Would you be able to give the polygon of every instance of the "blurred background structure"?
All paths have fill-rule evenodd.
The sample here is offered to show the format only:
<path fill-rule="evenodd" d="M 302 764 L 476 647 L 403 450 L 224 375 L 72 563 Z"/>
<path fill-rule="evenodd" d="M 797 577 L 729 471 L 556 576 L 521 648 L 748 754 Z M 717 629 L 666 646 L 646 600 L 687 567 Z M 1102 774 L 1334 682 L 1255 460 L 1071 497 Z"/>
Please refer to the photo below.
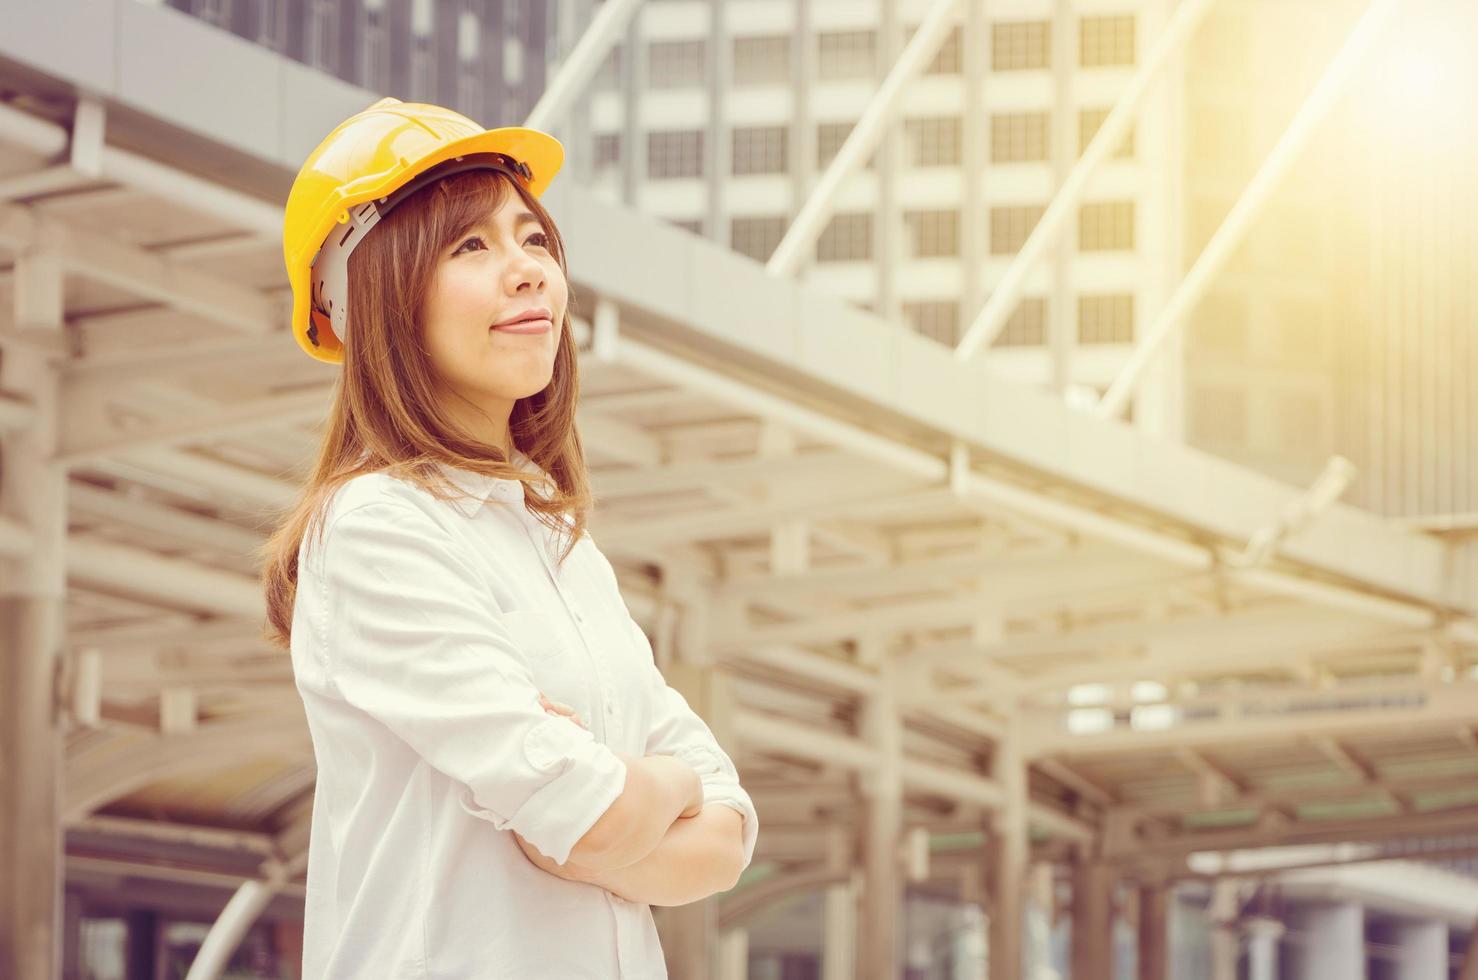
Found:
<path fill-rule="evenodd" d="M 1445 979 L 1478 975 L 1478 362 L 1475 325 L 1478 7 L 1465 0 L 186 0 L 9 0 L 0 48 L 0 975 L 33 978 L 296 977 L 313 758 L 287 659 L 260 640 L 262 601 L 251 556 L 311 462 L 334 371 L 302 356 L 287 331 L 280 208 L 299 163 L 333 124 L 382 95 L 449 104 L 489 125 L 540 125 L 566 143 L 566 167 L 545 199 L 567 241 L 582 355 L 581 430 L 599 503 L 591 526 L 663 668 L 733 754 L 764 822 L 753 865 L 733 891 L 691 907 L 656 910 L 674 978 Z"/>

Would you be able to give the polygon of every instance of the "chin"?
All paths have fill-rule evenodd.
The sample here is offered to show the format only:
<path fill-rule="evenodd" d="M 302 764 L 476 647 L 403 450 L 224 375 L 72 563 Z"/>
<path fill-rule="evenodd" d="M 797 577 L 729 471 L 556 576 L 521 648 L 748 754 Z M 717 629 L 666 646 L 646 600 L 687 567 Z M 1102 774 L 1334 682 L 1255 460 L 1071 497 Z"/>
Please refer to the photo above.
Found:
<path fill-rule="evenodd" d="M 552 373 L 536 379 L 525 378 L 509 384 L 499 392 L 505 397 L 516 400 L 533 396 L 545 390 L 549 385 L 552 379 Z"/>

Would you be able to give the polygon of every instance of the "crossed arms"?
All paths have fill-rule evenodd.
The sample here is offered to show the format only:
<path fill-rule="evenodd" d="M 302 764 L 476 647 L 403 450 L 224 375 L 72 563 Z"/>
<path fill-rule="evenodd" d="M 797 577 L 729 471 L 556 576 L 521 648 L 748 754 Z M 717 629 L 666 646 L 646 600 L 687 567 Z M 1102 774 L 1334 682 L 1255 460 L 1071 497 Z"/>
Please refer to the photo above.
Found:
<path fill-rule="evenodd" d="M 704 804 L 704 788 L 696 770 L 676 757 L 654 755 L 638 758 L 618 753 L 629 772 L 627 790 L 574 849 L 565 864 L 555 863 L 515 831 L 511 831 L 528 858 L 544 871 L 569 880 L 598 885 L 629 901 L 662 906 L 686 905 L 733 887 L 745 865 L 742 813 L 724 803 Z M 548 714 L 569 719 L 574 724 L 586 727 L 570 707 L 550 700 L 541 693 L 540 704 Z M 600 824 L 623 821 L 627 824 L 618 834 Z M 654 820 L 661 836 L 654 846 L 649 846 Z M 638 812 L 623 814 L 617 809 L 622 803 Z M 603 828 L 606 839 L 619 838 L 615 845 L 599 840 Z M 666 816 L 676 808 L 676 819 Z M 629 793 L 638 799 L 624 799 Z"/>
<path fill-rule="evenodd" d="M 706 804 L 696 816 L 675 819 L 657 846 L 632 864 L 607 870 L 597 870 L 577 864 L 573 858 L 564 865 L 555 864 L 513 831 L 521 847 L 535 865 L 559 877 L 597 885 L 629 901 L 662 906 L 675 906 L 695 902 L 733 887 L 743 866 L 741 839 L 742 814 L 725 804 Z"/>

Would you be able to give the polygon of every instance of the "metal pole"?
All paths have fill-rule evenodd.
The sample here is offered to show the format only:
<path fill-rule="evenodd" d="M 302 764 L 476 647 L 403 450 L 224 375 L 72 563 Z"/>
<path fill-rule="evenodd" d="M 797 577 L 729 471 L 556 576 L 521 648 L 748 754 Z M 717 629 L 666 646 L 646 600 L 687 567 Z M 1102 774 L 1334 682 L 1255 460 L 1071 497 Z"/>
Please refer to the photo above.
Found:
<path fill-rule="evenodd" d="M 578 43 L 550 81 L 523 124 L 527 128 L 545 129 L 563 120 L 573 100 L 583 93 L 590 80 L 626 29 L 641 0 L 607 0 L 601 7 Z"/>
<path fill-rule="evenodd" d="M 1190 309 L 1194 307 L 1244 237 L 1253 222 L 1345 88 L 1359 62 L 1374 43 L 1398 5 L 1400 0 L 1373 0 L 1309 96 L 1155 322 L 1136 347 L 1130 359 L 1097 408 L 1100 417 L 1116 417 L 1123 412 L 1151 359 Z"/>
<path fill-rule="evenodd" d="M 800 265 L 804 252 L 813 246 L 833 212 L 834 200 L 843 183 L 876 147 L 884 126 L 893 118 L 893 112 L 906 85 L 921 73 L 929 59 L 936 54 L 951 25 L 959 0 L 935 0 L 924 19 L 835 157 L 827 168 L 767 263 L 766 271 L 777 276 L 791 276 Z"/>
<path fill-rule="evenodd" d="M 1101 163 L 1121 144 L 1151 83 L 1176 50 L 1182 45 L 1204 18 L 1215 0 L 1184 0 L 1149 56 L 1139 68 L 1051 202 L 975 320 L 960 339 L 955 351 L 957 360 L 967 360 L 979 350 L 992 344 L 1018 304 L 1028 275 L 1057 238 L 1083 196 L 1088 181 Z"/>
<path fill-rule="evenodd" d="M 273 861 L 269 866 L 267 877 L 261 880 L 254 879 L 243 881 L 211 927 L 187 974 L 186 980 L 217 980 L 250 927 L 287 880 L 286 868 Z"/>
<path fill-rule="evenodd" d="M 1248 942 L 1248 980 L 1278 980 L 1278 949 L 1279 941 L 1285 930 L 1283 924 L 1277 920 L 1265 918 L 1254 918 L 1247 924 Z"/>

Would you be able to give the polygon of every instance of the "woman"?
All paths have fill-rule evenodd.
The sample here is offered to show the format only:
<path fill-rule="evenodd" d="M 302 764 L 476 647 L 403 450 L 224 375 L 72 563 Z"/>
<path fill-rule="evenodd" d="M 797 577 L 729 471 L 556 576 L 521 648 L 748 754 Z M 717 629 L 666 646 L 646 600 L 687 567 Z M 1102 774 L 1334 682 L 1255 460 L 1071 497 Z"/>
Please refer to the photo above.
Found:
<path fill-rule="evenodd" d="M 520 128 L 486 130 L 449 109 L 386 99 L 340 124 L 307 159 L 287 200 L 285 253 L 294 296 L 294 334 L 305 352 L 342 367 L 319 459 L 300 503 L 263 550 L 269 637 L 290 651 L 318 763 L 308 860 L 303 976 L 314 978 L 643 978 L 667 976 L 649 905 L 684 904 L 731 887 L 752 856 L 759 821 L 729 757 L 654 664 L 650 646 L 621 599 L 613 569 L 584 529 L 591 499 L 574 421 L 578 384 L 563 244 L 539 197 L 562 163 L 562 147 L 547 134 Z"/>

